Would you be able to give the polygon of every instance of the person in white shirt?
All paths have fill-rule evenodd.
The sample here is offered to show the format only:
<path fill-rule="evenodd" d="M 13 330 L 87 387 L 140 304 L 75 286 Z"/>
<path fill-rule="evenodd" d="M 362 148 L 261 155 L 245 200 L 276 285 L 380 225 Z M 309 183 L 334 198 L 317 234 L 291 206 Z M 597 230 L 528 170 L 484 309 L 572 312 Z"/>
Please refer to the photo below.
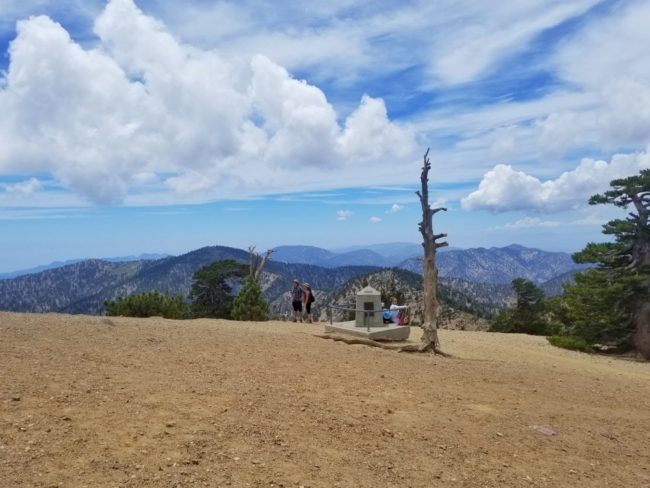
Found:
<path fill-rule="evenodd" d="M 392 317 L 392 322 L 399 326 L 400 322 L 400 311 L 409 308 L 406 306 L 401 306 L 397 304 L 398 302 L 396 297 L 391 297 L 391 304 L 390 309 Z"/>

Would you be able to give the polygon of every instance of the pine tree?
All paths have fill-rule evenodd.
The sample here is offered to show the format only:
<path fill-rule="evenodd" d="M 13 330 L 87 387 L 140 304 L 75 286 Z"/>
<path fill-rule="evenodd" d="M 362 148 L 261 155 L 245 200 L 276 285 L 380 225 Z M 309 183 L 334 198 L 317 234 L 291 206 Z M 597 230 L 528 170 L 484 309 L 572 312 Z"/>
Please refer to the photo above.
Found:
<path fill-rule="evenodd" d="M 502 312 L 495 318 L 491 326 L 491 331 L 502 332 L 527 333 L 527 334 L 542 335 L 546 334 L 547 330 L 546 323 L 544 316 L 545 307 L 544 302 L 544 292 L 532 282 L 521 278 L 518 278 L 512 281 L 512 288 L 516 295 L 516 303 L 513 308 Z"/>
<path fill-rule="evenodd" d="M 193 276 L 193 281 L 189 296 L 192 303 L 192 313 L 194 317 L 230 318 L 233 303 L 232 288 L 228 281 L 233 278 L 242 278 L 246 275 L 247 267 L 243 264 L 230 259 L 215 262 L 196 271 Z"/>
<path fill-rule="evenodd" d="M 246 281 L 239 294 L 234 301 L 232 311 L 232 318 L 236 320 L 245 321 L 264 321 L 268 320 L 268 305 L 262 295 L 262 290 L 260 285 L 254 278 L 249 276 Z"/>
<path fill-rule="evenodd" d="M 614 236 L 614 242 L 604 243 L 589 243 L 581 252 L 574 254 L 574 261 L 581 263 L 596 263 L 598 267 L 577 276 L 575 285 L 566 286 L 564 299 L 567 310 L 567 331 L 591 341 L 602 340 L 630 344 L 645 358 L 650 359 L 650 228 L 649 224 L 650 210 L 650 169 L 646 169 L 634 176 L 614 180 L 610 183 L 611 189 L 602 194 L 593 195 L 588 202 L 592 205 L 601 204 L 611 204 L 620 208 L 632 210 L 625 219 L 614 219 L 603 226 L 603 234 Z"/>
<path fill-rule="evenodd" d="M 632 320 L 632 313 L 634 306 L 633 296 L 629 294 L 627 281 L 624 277 L 615 275 L 611 270 L 607 271 L 595 268 L 575 275 L 575 284 L 565 286 L 564 296 L 558 298 L 557 306 L 562 310 L 555 308 L 551 313 L 558 318 L 558 322 L 570 325 L 565 334 L 582 338 L 590 344 L 616 344 L 628 349 L 631 345 L 631 339 L 634 328 Z"/>

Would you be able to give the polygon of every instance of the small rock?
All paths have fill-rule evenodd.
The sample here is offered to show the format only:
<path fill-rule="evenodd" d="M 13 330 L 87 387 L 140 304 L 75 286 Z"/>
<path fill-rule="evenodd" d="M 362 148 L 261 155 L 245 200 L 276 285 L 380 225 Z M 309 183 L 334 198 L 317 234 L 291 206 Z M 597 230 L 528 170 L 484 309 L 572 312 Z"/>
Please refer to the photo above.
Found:
<path fill-rule="evenodd" d="M 21 396 L 17 395 L 15 395 L 11 397 L 11 400 L 15 402 L 21 401 Z"/>
<path fill-rule="evenodd" d="M 176 423 L 170 421 L 165 424 L 166 427 L 171 428 L 176 426 Z"/>
<path fill-rule="evenodd" d="M 531 425 L 530 428 L 535 431 L 541 434 L 548 436 L 552 436 L 557 435 L 555 431 L 549 427 L 540 425 Z"/>

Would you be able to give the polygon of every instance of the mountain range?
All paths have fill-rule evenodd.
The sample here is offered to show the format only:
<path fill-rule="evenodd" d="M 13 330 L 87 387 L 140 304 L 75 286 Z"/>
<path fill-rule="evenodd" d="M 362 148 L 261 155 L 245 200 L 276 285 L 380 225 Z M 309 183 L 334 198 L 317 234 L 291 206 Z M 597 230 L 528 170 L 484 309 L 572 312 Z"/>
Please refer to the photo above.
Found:
<path fill-rule="evenodd" d="M 199 249 L 180 256 L 172 256 L 152 261 L 142 260 L 123 262 L 111 262 L 100 260 L 87 260 L 48 270 L 7 280 L 0 281 L 0 310 L 32 312 L 59 312 L 97 314 L 103 312 L 103 301 L 155 289 L 175 295 L 188 296 L 194 271 L 217 260 L 232 259 L 243 262 L 248 262 L 248 251 L 218 245 Z M 265 294 L 270 301 L 290 289 L 292 279 L 297 276 L 303 281 L 309 281 L 316 290 L 329 290 L 341 286 L 352 277 L 371 271 L 375 267 L 351 266 L 329 269 L 307 264 L 293 264 L 271 261 L 266 266 L 262 281 Z"/>
<path fill-rule="evenodd" d="M 437 262 L 440 277 L 457 278 L 476 283 L 509 284 L 516 278 L 525 278 L 539 285 L 567 273 L 569 277 L 575 272 L 586 268 L 585 265 L 574 263 L 570 254 L 562 252 L 549 252 L 514 244 L 504 247 L 460 249 L 454 248 L 444 248 L 438 253 Z M 275 249 L 272 259 L 289 263 L 305 263 L 330 268 L 348 265 L 364 265 L 382 267 L 395 267 L 422 274 L 422 248 L 420 244 L 394 243 L 370 246 L 366 248 L 347 248 L 333 251 L 311 246 L 281 246 Z"/>
<path fill-rule="evenodd" d="M 14 271 L 12 272 L 0 273 L 0 280 L 10 279 L 51 269 L 59 268 L 68 265 L 84 261 L 84 259 L 70 259 L 72 260 L 61 261 L 57 261 L 31 268 Z M 170 256 L 167 254 L 146 253 L 136 256 L 126 256 L 101 258 L 102 261 L 115 262 L 121 262 L 141 260 L 155 260 Z"/>
<path fill-rule="evenodd" d="M 510 284 L 515 278 L 523 278 L 540 285 L 561 275 L 568 273 L 572 274 L 588 267 L 588 265 L 574 263 L 570 254 L 562 252 L 549 252 L 513 244 L 502 248 L 487 248 L 457 249 L 442 253 L 437 256 L 437 264 L 440 277 L 460 278 L 471 282 L 501 284 Z M 418 258 L 410 258 L 397 264 L 397 267 L 420 273 L 423 265 Z"/>
<path fill-rule="evenodd" d="M 239 249 L 221 246 L 204 247 L 179 256 L 168 256 L 157 259 L 115 260 L 84 260 L 59 267 L 0 281 L 0 310 L 102 314 L 104 301 L 154 289 L 187 296 L 191 285 L 193 272 L 217 260 L 230 259 L 247 262 L 249 252 Z M 555 293 L 581 267 L 574 264 L 567 253 L 554 253 L 512 245 L 502 248 L 452 249 L 439 254 L 440 296 L 460 310 L 468 310 L 483 316 L 490 316 L 512 302 L 510 280 L 519 277 L 529 279 L 544 287 L 547 282 Z M 383 268 L 392 267 L 413 273 L 411 279 L 421 272 L 421 261 L 413 255 L 421 245 L 397 243 L 377 246 L 372 249 L 348 249 L 336 252 L 312 246 L 281 246 L 276 248 L 265 268 L 262 283 L 264 293 L 273 310 L 281 315 L 286 305 L 286 294 L 294 277 L 310 283 L 320 301 L 327 300 L 350 280 Z"/>

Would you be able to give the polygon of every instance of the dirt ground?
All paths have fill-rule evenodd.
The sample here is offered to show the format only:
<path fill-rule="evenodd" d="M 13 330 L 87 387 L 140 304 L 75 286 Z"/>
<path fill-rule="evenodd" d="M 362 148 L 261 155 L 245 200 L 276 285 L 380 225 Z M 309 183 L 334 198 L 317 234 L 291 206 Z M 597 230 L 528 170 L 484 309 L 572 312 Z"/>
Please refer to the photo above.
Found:
<path fill-rule="evenodd" d="M 541 337 L 441 330 L 442 347 L 455 358 L 414 355 L 321 339 L 322 326 L 272 322 L 260 324 L 207 320 L 185 321 L 0 313 L 0 487 L 7 487 L 343 487 L 650 487 L 650 364 L 581 354 L 553 348 Z"/>

